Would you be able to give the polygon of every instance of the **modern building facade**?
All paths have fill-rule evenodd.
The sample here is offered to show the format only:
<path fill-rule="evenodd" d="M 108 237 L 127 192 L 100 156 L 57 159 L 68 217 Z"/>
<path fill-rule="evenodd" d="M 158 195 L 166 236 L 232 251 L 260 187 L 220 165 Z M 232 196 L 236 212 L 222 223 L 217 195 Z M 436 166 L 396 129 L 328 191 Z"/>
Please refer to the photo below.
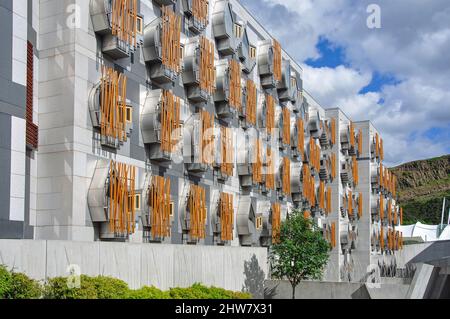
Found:
<path fill-rule="evenodd" d="M 276 238 L 280 223 L 295 208 L 316 221 L 333 248 L 326 276 L 328 280 L 356 281 L 364 279 L 374 256 L 391 253 L 401 247 L 401 235 L 394 230 L 402 218 L 395 201 L 395 180 L 382 165 L 383 153 L 382 138 L 370 122 L 352 122 L 340 109 L 324 109 L 303 88 L 302 69 L 252 15 L 237 0 L 94 0 L 86 1 L 64 0 L 5 0 L 0 7 L 7 38 L 1 52 L 0 118 L 2 126 L 0 173 L 3 203 L 0 213 L 0 238 L 20 238 L 80 241 L 108 241 L 176 244 L 269 247 Z"/>

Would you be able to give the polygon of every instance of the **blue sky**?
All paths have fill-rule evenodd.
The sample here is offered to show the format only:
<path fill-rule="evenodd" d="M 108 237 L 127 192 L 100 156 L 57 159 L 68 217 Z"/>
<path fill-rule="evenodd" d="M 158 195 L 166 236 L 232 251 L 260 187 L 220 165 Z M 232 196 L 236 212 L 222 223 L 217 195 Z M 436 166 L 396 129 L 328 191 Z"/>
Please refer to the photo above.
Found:
<path fill-rule="evenodd" d="M 450 50 L 450 0 L 381 0 L 377 1 L 381 15 L 381 29 L 371 29 L 367 27 L 367 6 L 374 2 L 366 0 L 240 0 L 253 15 L 279 40 L 282 45 L 304 68 L 304 87 L 325 107 L 340 107 L 351 117 L 357 120 L 370 119 L 380 131 L 385 140 L 388 165 L 395 165 L 403 162 L 442 155 L 450 153 L 450 60 L 448 54 Z"/>

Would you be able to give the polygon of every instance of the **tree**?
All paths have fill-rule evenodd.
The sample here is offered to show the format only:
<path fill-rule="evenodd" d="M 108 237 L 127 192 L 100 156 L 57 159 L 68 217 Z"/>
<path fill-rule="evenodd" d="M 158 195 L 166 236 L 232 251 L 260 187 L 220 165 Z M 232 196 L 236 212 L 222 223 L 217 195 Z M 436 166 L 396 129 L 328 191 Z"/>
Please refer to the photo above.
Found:
<path fill-rule="evenodd" d="M 273 277 L 279 279 L 287 278 L 292 286 L 292 299 L 295 299 L 295 290 L 297 286 L 302 280 L 309 279 L 314 280 L 321 279 L 324 268 L 327 263 L 329 255 L 330 245 L 323 237 L 317 226 L 311 220 L 304 218 L 303 214 L 298 211 L 294 211 L 280 226 L 279 240 L 271 247 L 270 259 Z"/>

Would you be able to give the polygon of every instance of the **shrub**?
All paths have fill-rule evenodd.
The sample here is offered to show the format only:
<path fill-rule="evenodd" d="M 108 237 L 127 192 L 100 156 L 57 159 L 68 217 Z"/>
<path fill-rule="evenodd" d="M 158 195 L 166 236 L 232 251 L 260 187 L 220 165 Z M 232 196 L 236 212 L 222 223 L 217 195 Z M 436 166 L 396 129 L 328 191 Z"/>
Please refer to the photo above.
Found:
<path fill-rule="evenodd" d="M 83 275 L 81 277 L 81 284 L 80 288 L 69 288 L 67 282 L 67 278 L 59 277 L 48 280 L 44 290 L 44 298 L 47 299 L 97 299 L 98 297 L 96 287 L 94 280 L 90 277 Z"/>
<path fill-rule="evenodd" d="M 89 279 L 94 283 L 97 294 L 97 299 L 125 299 L 129 293 L 129 289 L 128 284 L 123 281 L 119 279 L 108 277 L 99 276 Z"/>
<path fill-rule="evenodd" d="M 213 287 L 209 287 L 209 288 L 198 283 L 195 283 L 192 287 L 188 288 L 174 288 L 170 289 L 169 293 L 171 298 L 176 299 L 250 299 L 251 295 L 246 293 L 236 292 L 226 290 L 221 288 Z"/>
<path fill-rule="evenodd" d="M 131 290 L 128 292 L 127 299 L 170 299 L 170 295 L 168 292 L 164 292 L 152 286 L 152 287 L 145 286 L 140 289 L 136 290 Z"/>
<path fill-rule="evenodd" d="M 42 287 L 39 282 L 30 278 L 26 275 L 22 273 L 14 273 L 14 271 L 11 275 L 11 283 L 10 288 L 7 294 L 7 298 L 12 299 L 37 299 L 41 297 L 43 292 Z"/>
<path fill-rule="evenodd" d="M 10 290 L 11 284 L 11 274 L 5 267 L 0 265 L 0 299 L 7 298 L 8 295 Z"/>

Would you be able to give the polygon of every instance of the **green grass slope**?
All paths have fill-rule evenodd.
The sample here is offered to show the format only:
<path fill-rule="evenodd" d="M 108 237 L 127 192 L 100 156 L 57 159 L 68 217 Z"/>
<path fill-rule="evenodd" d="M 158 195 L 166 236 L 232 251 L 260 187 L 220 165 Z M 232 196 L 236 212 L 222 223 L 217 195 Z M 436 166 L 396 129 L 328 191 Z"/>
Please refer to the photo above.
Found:
<path fill-rule="evenodd" d="M 398 177 L 399 202 L 404 212 L 403 224 L 412 224 L 418 221 L 429 224 L 439 224 L 441 219 L 442 202 L 444 195 L 448 200 L 445 217 L 447 218 L 448 210 L 450 206 L 450 155 L 440 157 L 406 163 L 390 169 Z"/>

